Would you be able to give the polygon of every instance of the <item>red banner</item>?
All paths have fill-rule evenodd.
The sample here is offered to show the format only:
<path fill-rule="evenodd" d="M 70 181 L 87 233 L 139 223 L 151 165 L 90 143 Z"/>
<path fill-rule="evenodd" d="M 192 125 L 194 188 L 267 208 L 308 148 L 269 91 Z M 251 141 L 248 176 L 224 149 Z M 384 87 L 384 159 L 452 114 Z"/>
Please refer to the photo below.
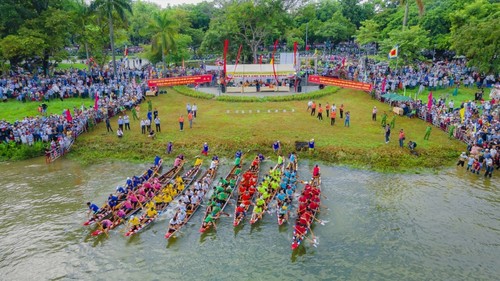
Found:
<path fill-rule="evenodd" d="M 358 90 L 367 91 L 371 91 L 372 85 L 368 83 L 358 82 L 347 80 L 338 79 L 329 77 L 314 75 L 310 75 L 308 81 L 311 83 L 321 84 L 341 87 L 344 88 L 348 88 Z"/>
<path fill-rule="evenodd" d="M 195 76 L 184 76 L 168 78 L 156 79 L 148 80 L 148 86 L 151 87 L 163 87 L 179 85 L 195 84 L 208 83 L 212 81 L 212 76 L 210 75 L 199 75 Z"/>

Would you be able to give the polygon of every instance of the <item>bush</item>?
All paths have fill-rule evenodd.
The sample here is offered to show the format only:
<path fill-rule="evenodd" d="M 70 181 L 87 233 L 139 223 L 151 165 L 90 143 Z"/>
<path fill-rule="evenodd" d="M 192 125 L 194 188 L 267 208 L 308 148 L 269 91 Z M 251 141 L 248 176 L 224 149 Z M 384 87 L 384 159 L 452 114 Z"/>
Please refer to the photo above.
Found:
<path fill-rule="evenodd" d="M 186 96 L 202 99 L 212 99 L 216 96 L 214 95 L 197 91 L 194 90 L 185 86 L 174 86 L 173 89 L 179 93 Z"/>
<path fill-rule="evenodd" d="M 302 100 L 317 99 L 326 96 L 331 95 L 341 89 L 337 87 L 327 87 L 323 89 L 305 94 L 298 94 L 282 96 L 253 97 L 239 96 L 233 96 L 225 95 L 217 97 L 216 98 L 217 101 L 232 102 L 272 102 L 295 101 Z"/>
<path fill-rule="evenodd" d="M 22 144 L 17 144 L 13 142 L 9 143 L 0 143 L 0 161 L 15 160 L 22 160 L 37 157 L 44 155 L 46 144 L 42 142 L 35 142 L 33 146 L 30 146 Z"/>

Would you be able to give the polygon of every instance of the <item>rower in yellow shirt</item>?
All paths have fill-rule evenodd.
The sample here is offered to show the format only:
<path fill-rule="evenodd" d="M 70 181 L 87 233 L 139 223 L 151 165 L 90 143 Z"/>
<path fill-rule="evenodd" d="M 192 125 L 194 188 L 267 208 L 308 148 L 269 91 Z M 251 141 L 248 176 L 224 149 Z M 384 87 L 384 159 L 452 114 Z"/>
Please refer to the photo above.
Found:
<path fill-rule="evenodd" d="M 149 201 L 146 205 L 145 203 L 145 207 L 148 211 L 150 208 L 155 208 L 155 203 L 151 201 Z"/>
<path fill-rule="evenodd" d="M 198 166 L 202 164 L 203 160 L 199 158 L 197 158 L 194 164 L 194 166 Z"/>
<path fill-rule="evenodd" d="M 131 227 L 130 231 L 133 231 L 139 227 L 140 223 L 140 221 L 138 217 L 136 216 L 131 216 L 131 218 L 128 223 Z"/>
<path fill-rule="evenodd" d="M 154 207 L 153 207 L 149 209 L 148 209 L 146 213 L 146 216 L 149 218 L 153 218 L 158 214 Z"/>

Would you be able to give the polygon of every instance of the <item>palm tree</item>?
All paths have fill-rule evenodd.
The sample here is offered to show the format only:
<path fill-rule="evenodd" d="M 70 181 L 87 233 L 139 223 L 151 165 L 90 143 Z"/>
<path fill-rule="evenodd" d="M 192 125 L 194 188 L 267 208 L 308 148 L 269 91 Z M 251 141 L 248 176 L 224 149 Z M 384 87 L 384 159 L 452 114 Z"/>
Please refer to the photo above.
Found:
<path fill-rule="evenodd" d="M 151 41 L 152 47 L 152 51 L 155 53 L 161 53 L 162 58 L 162 62 L 165 63 L 165 56 L 168 52 L 176 50 L 176 44 L 174 38 L 178 34 L 179 28 L 179 22 L 172 17 L 167 11 L 162 11 L 154 14 L 150 23 L 149 22 L 148 30 L 152 35 Z"/>
<path fill-rule="evenodd" d="M 72 10 L 75 14 L 76 20 L 76 24 L 81 27 L 80 31 L 81 33 L 76 34 L 77 40 L 83 41 L 85 48 L 87 64 L 90 72 L 91 66 L 89 59 L 88 37 L 87 24 L 90 13 L 89 7 L 85 0 L 77 0 L 73 2 L 69 2 L 72 6 Z"/>
<path fill-rule="evenodd" d="M 113 69 L 114 76 L 116 77 L 116 61 L 114 43 L 113 13 L 115 11 L 118 15 L 121 20 L 126 20 L 125 14 L 126 10 L 132 14 L 131 0 L 94 0 L 90 6 L 90 11 L 100 11 L 108 17 L 111 48 L 112 53 Z"/>
<path fill-rule="evenodd" d="M 405 4 L 405 10 L 403 22 L 403 31 L 406 27 L 408 18 L 409 7 L 409 4 L 410 0 L 401 0 L 401 4 Z M 416 3 L 419 11 L 419 16 L 423 15 L 424 11 L 424 7 L 423 0 L 415 0 Z"/>

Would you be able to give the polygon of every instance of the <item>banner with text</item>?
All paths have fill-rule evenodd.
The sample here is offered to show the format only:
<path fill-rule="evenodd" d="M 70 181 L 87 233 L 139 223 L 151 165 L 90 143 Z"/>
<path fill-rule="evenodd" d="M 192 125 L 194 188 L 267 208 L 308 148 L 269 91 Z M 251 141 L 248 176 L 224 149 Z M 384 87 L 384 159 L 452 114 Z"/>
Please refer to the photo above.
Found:
<path fill-rule="evenodd" d="M 197 75 L 195 76 L 185 76 L 166 78 L 148 80 L 148 86 L 151 87 L 163 87 L 180 85 L 195 84 L 209 83 L 213 80 L 211 75 Z"/>
<path fill-rule="evenodd" d="M 310 75 L 308 81 L 311 83 L 321 84 L 340 87 L 366 91 L 370 91 L 372 87 L 372 85 L 368 83 L 359 82 L 347 80 L 338 79 L 329 77 L 314 75 Z"/>

